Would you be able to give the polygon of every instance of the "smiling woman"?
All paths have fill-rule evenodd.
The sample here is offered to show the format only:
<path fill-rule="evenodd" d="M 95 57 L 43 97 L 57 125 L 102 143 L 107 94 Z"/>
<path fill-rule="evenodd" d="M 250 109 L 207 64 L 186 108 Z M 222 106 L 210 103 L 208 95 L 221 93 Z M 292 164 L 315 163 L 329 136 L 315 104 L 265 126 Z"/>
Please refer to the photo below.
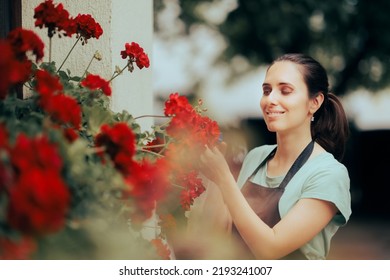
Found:
<path fill-rule="evenodd" d="M 258 147 L 249 152 L 245 159 L 237 181 L 233 177 L 222 152 L 216 148 L 206 150 L 202 157 L 203 166 L 214 171 L 204 173 L 212 182 L 206 192 L 210 192 L 207 203 L 219 203 L 220 217 L 224 217 L 226 224 L 221 226 L 228 229 L 232 228 L 232 236 L 241 249 L 236 258 L 279 259 L 325 259 L 329 251 L 331 239 L 339 227 L 346 224 L 351 214 L 348 170 L 338 161 L 342 158 L 348 130 L 347 120 L 343 109 L 336 96 L 329 92 L 327 75 L 324 68 L 313 58 L 300 54 L 287 54 L 274 61 L 267 70 L 263 86 L 263 94 L 260 104 L 268 129 L 276 134 L 277 144 Z M 233 226 L 225 226 L 231 222 Z M 213 193 L 214 199 L 210 198 Z"/>

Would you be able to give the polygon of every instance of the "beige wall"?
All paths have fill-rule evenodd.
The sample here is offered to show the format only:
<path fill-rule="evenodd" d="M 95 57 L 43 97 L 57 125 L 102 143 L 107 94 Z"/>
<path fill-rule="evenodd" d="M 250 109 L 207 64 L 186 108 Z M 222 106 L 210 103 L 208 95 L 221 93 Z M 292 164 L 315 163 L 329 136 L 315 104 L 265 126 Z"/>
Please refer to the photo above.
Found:
<path fill-rule="evenodd" d="M 54 1 L 55 4 L 62 3 L 72 16 L 79 14 L 91 14 L 98 23 L 102 26 L 103 34 L 98 40 L 91 38 L 85 46 L 78 44 L 65 64 L 62 69 L 70 69 L 72 74 L 81 76 L 86 68 L 93 54 L 98 50 L 104 58 L 100 62 L 95 60 L 89 70 L 92 73 L 97 74 L 107 79 L 111 77 L 116 65 L 123 67 L 126 63 L 120 56 L 120 51 L 124 49 L 125 43 L 134 41 L 140 44 L 148 55 L 152 65 L 153 61 L 151 56 L 152 50 L 153 20 L 153 0 L 95 0 L 91 1 L 69 0 Z M 132 73 L 126 72 L 114 80 L 112 85 L 113 93 L 111 105 L 114 111 L 128 110 L 135 117 L 141 115 L 153 113 L 152 76 L 151 68 L 141 70 L 137 69 Z M 47 30 L 34 27 L 33 10 L 44 0 L 22 0 L 22 25 L 37 32 L 45 43 L 45 61 L 48 61 L 48 43 Z M 52 60 L 56 62 L 58 68 L 77 38 L 59 38 L 55 35 L 52 40 Z M 149 128 L 153 120 L 146 119 L 139 121 L 144 130 Z"/>

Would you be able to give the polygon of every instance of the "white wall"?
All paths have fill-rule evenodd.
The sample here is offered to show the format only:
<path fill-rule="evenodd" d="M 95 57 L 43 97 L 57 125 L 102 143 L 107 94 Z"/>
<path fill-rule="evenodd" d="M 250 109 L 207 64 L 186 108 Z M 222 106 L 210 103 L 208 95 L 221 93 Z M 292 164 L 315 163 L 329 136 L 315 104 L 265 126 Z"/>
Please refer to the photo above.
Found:
<path fill-rule="evenodd" d="M 54 1 L 54 4 L 63 3 L 65 9 L 74 17 L 78 14 L 90 14 L 102 26 L 103 34 L 98 40 L 93 38 L 85 45 L 78 44 L 65 64 L 62 69 L 70 69 L 71 73 L 78 76 L 82 75 L 96 50 L 100 52 L 104 58 L 100 61 L 94 61 L 89 71 L 106 79 L 110 78 L 117 65 L 122 68 L 127 62 L 120 57 L 120 51 L 124 49 L 125 43 L 134 41 L 140 44 L 148 55 L 152 65 L 153 61 L 151 56 L 152 50 L 153 20 L 153 0 L 96 0 L 90 1 L 68 0 Z M 135 117 L 141 115 L 153 113 L 152 74 L 151 68 L 139 70 L 137 67 L 133 73 L 125 72 L 113 81 L 112 87 L 113 93 L 111 105 L 114 111 L 126 110 Z M 49 42 L 46 28 L 42 29 L 34 27 L 35 18 L 33 18 L 34 10 L 44 0 L 22 0 L 22 24 L 24 28 L 31 29 L 40 35 L 45 44 L 45 61 L 48 61 L 48 50 Z M 71 38 L 59 38 L 55 35 L 52 40 L 52 59 L 59 66 L 76 40 L 75 36 Z M 149 129 L 153 119 L 141 119 L 140 123 L 143 129 Z"/>

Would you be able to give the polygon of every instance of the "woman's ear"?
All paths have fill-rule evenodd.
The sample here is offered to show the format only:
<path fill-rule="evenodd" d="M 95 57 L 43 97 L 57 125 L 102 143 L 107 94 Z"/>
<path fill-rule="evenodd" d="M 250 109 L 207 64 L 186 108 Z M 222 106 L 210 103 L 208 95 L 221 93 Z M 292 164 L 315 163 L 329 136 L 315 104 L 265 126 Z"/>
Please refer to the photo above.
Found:
<path fill-rule="evenodd" d="M 321 91 L 317 96 L 311 99 L 310 102 L 310 113 L 313 114 L 320 108 L 324 100 L 324 95 Z"/>

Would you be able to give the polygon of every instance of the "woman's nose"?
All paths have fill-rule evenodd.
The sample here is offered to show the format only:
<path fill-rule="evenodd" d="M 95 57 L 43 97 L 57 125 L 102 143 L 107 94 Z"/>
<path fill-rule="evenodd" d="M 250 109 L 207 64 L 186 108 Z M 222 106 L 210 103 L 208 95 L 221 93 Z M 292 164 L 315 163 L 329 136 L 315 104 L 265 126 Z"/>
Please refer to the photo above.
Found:
<path fill-rule="evenodd" d="M 272 90 L 266 97 L 267 102 L 272 104 L 276 104 L 278 102 L 278 98 L 277 93 L 275 90 Z"/>

